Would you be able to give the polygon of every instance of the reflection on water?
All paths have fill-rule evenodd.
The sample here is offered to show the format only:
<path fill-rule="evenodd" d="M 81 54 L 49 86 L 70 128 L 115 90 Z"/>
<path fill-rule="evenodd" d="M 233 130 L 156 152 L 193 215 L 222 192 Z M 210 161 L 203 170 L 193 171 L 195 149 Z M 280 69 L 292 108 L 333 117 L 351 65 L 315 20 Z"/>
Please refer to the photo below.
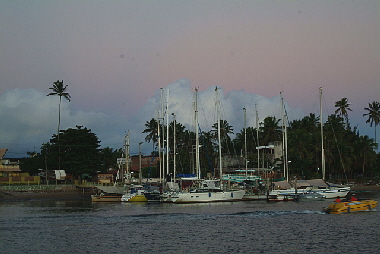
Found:
<path fill-rule="evenodd" d="M 331 253 L 370 253 L 377 253 L 380 236 L 379 222 L 380 217 L 378 212 L 338 215 L 328 215 L 321 212 L 322 208 L 329 204 L 332 200 L 305 202 L 286 202 L 268 203 L 264 201 L 256 201 L 228 203 L 184 204 L 150 203 L 93 203 L 81 200 L 67 201 L 0 202 L 0 229 L 1 234 L 0 253 L 125 253 L 160 252 L 165 253 Z M 358 197 L 370 197 L 380 200 L 380 192 L 362 193 L 357 192 Z"/>

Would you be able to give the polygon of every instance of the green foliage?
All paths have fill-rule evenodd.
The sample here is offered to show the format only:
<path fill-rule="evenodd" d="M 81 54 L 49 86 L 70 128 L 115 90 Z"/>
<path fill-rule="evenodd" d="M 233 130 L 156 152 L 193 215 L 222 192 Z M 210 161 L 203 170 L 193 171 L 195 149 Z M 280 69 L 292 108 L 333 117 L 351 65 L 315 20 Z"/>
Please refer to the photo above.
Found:
<path fill-rule="evenodd" d="M 41 153 L 35 154 L 31 157 L 25 159 L 22 164 L 24 170 L 34 173 L 39 168 L 51 170 L 65 170 L 67 174 L 73 174 L 75 177 L 85 173 L 91 175 L 110 166 L 109 162 L 106 158 L 110 155 L 100 149 L 100 142 L 95 134 L 90 131 L 92 130 L 79 126 L 75 129 L 69 128 L 70 129 L 60 131 L 59 136 L 54 134 L 50 142 L 42 145 L 41 149 Z M 117 156 L 112 153 L 111 156 Z"/>

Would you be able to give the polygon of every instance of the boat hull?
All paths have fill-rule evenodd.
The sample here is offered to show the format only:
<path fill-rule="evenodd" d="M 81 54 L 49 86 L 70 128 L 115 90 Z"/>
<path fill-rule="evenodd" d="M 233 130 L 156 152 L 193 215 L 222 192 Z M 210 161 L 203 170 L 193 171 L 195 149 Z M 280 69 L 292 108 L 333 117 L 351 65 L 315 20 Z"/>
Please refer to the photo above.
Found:
<path fill-rule="evenodd" d="M 160 202 L 161 198 L 160 199 L 161 194 L 158 192 L 144 192 L 144 196 L 146 197 L 147 201 L 152 202 Z"/>
<path fill-rule="evenodd" d="M 205 203 L 212 202 L 239 201 L 243 200 L 243 195 L 244 197 L 245 191 L 243 190 L 239 190 L 235 191 L 231 191 L 211 192 L 194 192 L 180 193 L 174 203 Z"/>
<path fill-rule="evenodd" d="M 122 195 L 93 195 L 91 196 L 92 202 L 121 202 L 121 199 Z"/>
<path fill-rule="evenodd" d="M 362 200 L 358 201 L 340 202 L 339 203 L 333 202 L 335 203 L 329 205 L 328 207 L 324 209 L 325 212 L 331 214 L 339 214 L 346 213 L 363 212 L 372 211 L 376 209 L 378 202 L 379 201 L 371 200 Z"/>
<path fill-rule="evenodd" d="M 327 199 L 334 198 L 342 197 L 346 197 L 349 191 L 350 190 L 344 189 L 333 189 L 331 190 L 317 190 L 313 191 L 315 192 L 322 195 L 323 196 Z"/>
<path fill-rule="evenodd" d="M 128 194 L 124 194 L 121 198 L 121 201 L 124 202 L 146 202 L 148 201 L 146 197 L 142 194 L 134 194 L 126 193 Z"/>

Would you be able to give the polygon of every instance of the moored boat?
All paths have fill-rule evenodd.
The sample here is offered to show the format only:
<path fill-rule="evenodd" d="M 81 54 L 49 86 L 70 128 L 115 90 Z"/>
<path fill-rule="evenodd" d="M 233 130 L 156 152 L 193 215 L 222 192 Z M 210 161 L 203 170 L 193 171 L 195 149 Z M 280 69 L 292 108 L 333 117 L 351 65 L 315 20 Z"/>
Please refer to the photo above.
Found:
<path fill-rule="evenodd" d="M 141 185 L 131 187 L 123 196 L 122 194 L 121 201 L 124 202 L 146 202 L 149 200 L 145 197 L 144 193 L 145 191 Z"/>
<path fill-rule="evenodd" d="M 197 188 L 193 191 L 179 193 L 177 199 L 172 202 L 177 203 L 200 203 L 213 202 L 234 201 L 241 201 L 245 193 L 245 190 L 230 190 L 226 191 L 221 188 L 220 184 L 220 180 L 204 180 L 199 188 Z"/>
<path fill-rule="evenodd" d="M 91 195 L 92 202 L 120 202 L 121 200 L 122 194 L 116 193 L 100 193 L 102 194 L 95 195 Z"/>
<path fill-rule="evenodd" d="M 378 203 L 378 201 L 370 199 L 361 199 L 363 200 L 347 201 L 339 202 L 335 202 L 324 208 L 323 211 L 330 214 L 340 214 L 345 213 L 362 212 L 373 211 L 375 210 Z"/>
<path fill-rule="evenodd" d="M 114 186 L 96 186 L 94 187 L 93 187 L 96 194 L 91 196 L 92 201 L 95 202 L 121 202 L 121 198 L 123 194 L 122 194 L 124 190 L 124 187 Z"/>

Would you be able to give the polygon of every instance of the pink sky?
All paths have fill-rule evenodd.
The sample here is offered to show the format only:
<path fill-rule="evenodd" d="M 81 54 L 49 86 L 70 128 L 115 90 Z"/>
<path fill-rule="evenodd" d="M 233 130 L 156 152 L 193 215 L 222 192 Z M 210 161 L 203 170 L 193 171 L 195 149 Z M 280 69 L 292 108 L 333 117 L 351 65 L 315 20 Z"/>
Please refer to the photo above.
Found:
<path fill-rule="evenodd" d="M 307 115 L 314 106 L 314 98 L 320 86 L 324 87 L 327 115 L 335 112 L 334 103 L 345 96 L 351 104 L 350 119 L 368 134 L 372 134 L 362 115 L 369 102 L 380 100 L 380 2 L 376 0 L 348 1 L 344 0 L 320 1 L 254 1 L 238 0 L 232 1 L 216 0 L 194 1 L 91 1 L 79 0 L 75 1 L 11 1 L 3 2 L 0 9 L 1 37 L 0 95 L 10 89 L 21 88 L 34 88 L 47 94 L 54 81 L 63 79 L 69 86 L 69 91 L 72 96 L 71 110 L 93 111 L 106 113 L 117 113 L 127 118 L 137 113 L 154 94 L 156 90 L 180 79 L 189 79 L 192 87 L 199 87 L 200 91 L 205 91 L 211 86 L 221 86 L 226 94 L 232 90 L 240 90 L 271 98 L 283 91 L 285 99 L 291 107 L 302 107 Z"/>

